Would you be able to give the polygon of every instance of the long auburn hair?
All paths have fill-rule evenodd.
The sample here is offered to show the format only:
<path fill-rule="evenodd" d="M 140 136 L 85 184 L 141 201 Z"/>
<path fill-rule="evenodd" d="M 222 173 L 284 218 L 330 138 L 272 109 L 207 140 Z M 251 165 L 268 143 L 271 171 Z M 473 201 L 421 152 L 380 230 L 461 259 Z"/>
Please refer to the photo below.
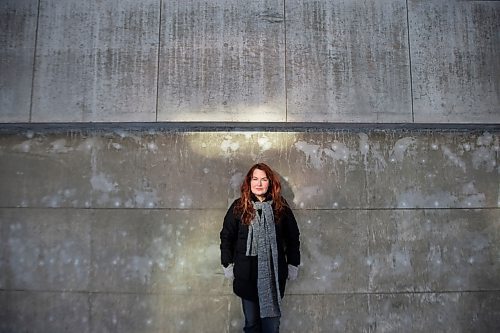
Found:
<path fill-rule="evenodd" d="M 241 197 L 234 209 L 235 215 L 240 215 L 242 223 L 246 225 L 249 225 L 255 216 L 255 210 L 252 204 L 251 179 L 252 179 L 254 170 L 257 169 L 264 171 L 269 181 L 269 187 L 266 195 L 273 201 L 273 208 L 275 219 L 275 223 L 279 223 L 280 218 L 287 203 L 281 196 L 281 185 L 279 177 L 269 166 L 263 163 L 257 163 L 252 166 L 248 172 L 241 186 Z"/>

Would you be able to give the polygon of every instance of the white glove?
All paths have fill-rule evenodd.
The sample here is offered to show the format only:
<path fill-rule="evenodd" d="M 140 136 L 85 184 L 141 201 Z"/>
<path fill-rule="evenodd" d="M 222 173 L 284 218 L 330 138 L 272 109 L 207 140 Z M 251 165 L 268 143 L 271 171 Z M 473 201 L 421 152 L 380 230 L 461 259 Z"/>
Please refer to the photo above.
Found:
<path fill-rule="evenodd" d="M 223 269 L 225 278 L 229 279 L 233 279 L 234 277 L 233 268 L 233 264 L 231 264 L 226 267 L 223 266 Z"/>
<path fill-rule="evenodd" d="M 288 268 L 288 280 L 292 281 L 296 280 L 298 276 L 298 272 L 299 268 L 297 266 L 291 265 L 289 263 Z"/>

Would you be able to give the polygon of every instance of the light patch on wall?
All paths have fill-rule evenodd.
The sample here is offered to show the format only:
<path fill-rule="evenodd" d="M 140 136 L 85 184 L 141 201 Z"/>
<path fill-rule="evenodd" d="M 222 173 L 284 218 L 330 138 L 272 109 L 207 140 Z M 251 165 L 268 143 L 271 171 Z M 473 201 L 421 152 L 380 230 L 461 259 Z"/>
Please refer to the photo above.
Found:
<path fill-rule="evenodd" d="M 238 156 L 248 161 L 248 168 L 252 162 L 266 161 L 273 152 L 281 152 L 288 147 L 288 141 L 293 136 L 283 136 L 282 133 L 267 133 L 248 131 L 233 131 L 229 133 L 209 132 L 197 133 L 193 135 L 187 135 L 183 137 L 189 145 L 189 151 L 206 158 L 219 160 L 222 157 L 228 160 L 232 160 Z"/>
<path fill-rule="evenodd" d="M 272 147 L 272 143 L 269 139 L 268 137 L 264 136 L 257 138 L 257 141 L 261 150 L 261 151 L 265 151 L 271 149 Z"/>
<path fill-rule="evenodd" d="M 472 157 L 472 162 L 474 169 L 479 170 L 477 169 L 483 168 L 487 170 L 488 172 L 492 172 L 496 166 L 497 162 L 496 161 L 496 157 L 497 153 L 494 149 L 484 146 L 476 148 L 473 152 Z"/>
<path fill-rule="evenodd" d="M 391 161 L 393 161 L 402 162 L 406 154 L 411 155 L 413 152 L 413 148 L 415 148 L 416 144 L 416 139 L 412 137 L 406 137 L 400 139 L 396 141 L 393 147 L 390 151 L 389 154 Z"/>
<path fill-rule="evenodd" d="M 127 264 L 124 268 L 123 275 L 128 279 L 132 279 L 140 281 L 146 285 L 151 279 L 151 274 L 153 262 L 149 257 L 135 256 L 131 256 Z"/>
<path fill-rule="evenodd" d="M 285 122 L 286 118 L 283 99 L 280 98 L 276 100 L 267 99 L 265 103 L 250 103 L 249 101 L 244 103 L 239 103 L 231 101 L 225 101 L 217 106 L 208 105 L 206 101 L 197 101 L 202 109 L 193 109 L 193 105 L 176 105 L 176 112 L 160 112 L 160 116 L 159 121 L 180 122 L 198 122 L 202 121 L 217 122 L 259 122 L 263 123 L 272 122 Z"/>
<path fill-rule="evenodd" d="M 488 132 L 484 132 L 483 135 L 479 136 L 476 141 L 477 147 L 473 150 L 472 157 L 472 162 L 473 166 L 476 170 L 482 168 L 486 169 L 486 171 L 491 172 L 494 170 L 497 165 L 498 152 L 500 151 L 499 136 L 494 136 Z M 500 168 L 498 171 L 500 172 Z"/>
<path fill-rule="evenodd" d="M 240 187 L 244 180 L 244 176 L 242 172 L 237 172 L 231 176 L 230 181 L 230 186 L 233 190 L 237 191 Z"/>
<path fill-rule="evenodd" d="M 323 162 L 321 158 L 321 152 L 320 145 L 316 144 L 311 144 L 301 140 L 299 140 L 293 145 L 297 148 L 296 149 L 304 153 L 306 158 L 306 164 L 308 165 L 312 165 L 314 168 L 319 169 L 323 166 Z"/>
<path fill-rule="evenodd" d="M 321 169 L 324 165 L 330 161 L 339 161 L 342 163 L 348 163 L 352 156 L 356 156 L 358 152 L 350 148 L 344 143 L 336 140 L 327 147 L 323 147 L 319 144 L 311 143 L 302 140 L 298 140 L 294 145 L 297 150 L 305 154 L 306 161 L 306 165 L 312 166 L 316 169 Z"/>
<path fill-rule="evenodd" d="M 365 161 L 365 165 L 366 163 L 366 158 L 368 153 L 370 149 L 369 139 L 367 134 L 363 133 L 360 133 L 358 134 L 359 140 L 358 144 L 359 150 L 364 157 Z"/>
<path fill-rule="evenodd" d="M 152 189 L 142 190 L 134 189 L 134 199 L 132 200 L 129 199 L 125 204 L 125 207 L 130 208 L 153 208 L 157 206 L 159 200 L 156 189 Z"/>
<path fill-rule="evenodd" d="M 152 152 L 153 153 L 157 153 L 158 149 L 158 146 L 153 142 L 149 142 L 148 144 L 147 142 L 147 147 L 148 151 Z"/>
<path fill-rule="evenodd" d="M 97 147 L 100 143 L 101 138 L 96 136 L 92 136 L 94 137 L 87 138 L 84 140 L 83 140 L 81 144 L 80 143 L 76 149 L 78 151 L 90 151 L 95 147 Z"/>
<path fill-rule="evenodd" d="M 400 194 L 397 199 L 397 208 L 444 208 L 453 207 L 458 200 L 457 196 L 449 192 L 445 191 L 436 191 L 430 194 L 425 194 L 420 191 L 416 189 L 410 189 Z"/>
<path fill-rule="evenodd" d="M 326 148 L 322 150 L 326 157 L 327 156 L 331 158 L 335 161 L 340 160 L 346 162 L 348 161 L 351 154 L 352 154 L 349 148 L 343 143 L 336 141 L 331 144 L 331 149 Z"/>
<path fill-rule="evenodd" d="M 94 174 L 92 176 L 90 181 L 93 190 L 107 193 L 110 192 L 114 192 L 117 186 L 117 184 L 112 181 L 111 177 L 108 176 L 101 172 L 100 173 Z"/>
<path fill-rule="evenodd" d="M 442 145 L 442 150 L 444 155 L 447 159 L 450 162 L 454 165 L 458 167 L 465 173 L 466 171 L 466 167 L 465 162 L 454 153 L 446 146 Z"/>
<path fill-rule="evenodd" d="M 301 208 L 303 208 L 307 204 L 313 203 L 316 197 L 323 195 L 323 189 L 318 185 L 313 185 L 311 186 L 293 186 L 294 199 L 293 200 L 294 204 Z"/>
<path fill-rule="evenodd" d="M 221 151 L 223 152 L 224 156 L 228 157 L 234 154 L 240 147 L 239 143 L 234 141 L 232 137 L 230 136 L 226 136 L 224 140 L 222 142 L 220 146 Z"/>
<path fill-rule="evenodd" d="M 12 150 L 20 152 L 26 153 L 30 152 L 31 148 L 31 140 L 27 140 L 23 142 L 12 147 Z"/>
<path fill-rule="evenodd" d="M 310 257 L 314 258 L 313 262 L 308 263 L 307 270 L 308 270 L 306 274 L 311 275 L 307 280 L 308 288 L 318 291 L 328 290 L 337 281 L 343 276 L 343 271 L 338 269 L 342 264 L 344 260 L 341 256 L 337 255 L 335 258 L 329 253 L 327 248 L 324 248 L 321 237 L 319 238 L 313 238 L 308 240 L 307 247 Z"/>
<path fill-rule="evenodd" d="M 52 153 L 67 153 L 73 151 L 73 148 L 66 145 L 66 140 L 64 139 L 59 139 L 50 143 L 50 147 L 49 151 Z"/>
<path fill-rule="evenodd" d="M 192 206 L 192 202 L 193 202 L 191 197 L 187 195 L 182 195 L 179 200 L 179 207 L 182 208 L 188 208 Z"/>
<path fill-rule="evenodd" d="M 484 193 L 478 192 L 475 186 L 474 182 L 470 182 L 463 185 L 461 195 L 462 193 L 461 207 L 484 207 L 486 202 L 486 197 Z"/>

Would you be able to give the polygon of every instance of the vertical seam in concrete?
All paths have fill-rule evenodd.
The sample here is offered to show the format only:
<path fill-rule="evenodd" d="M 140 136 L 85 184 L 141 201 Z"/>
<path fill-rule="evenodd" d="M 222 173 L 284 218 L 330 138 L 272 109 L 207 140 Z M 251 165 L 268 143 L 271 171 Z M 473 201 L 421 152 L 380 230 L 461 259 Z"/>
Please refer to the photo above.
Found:
<path fill-rule="evenodd" d="M 412 70 L 411 53 L 410 36 L 410 32 L 409 11 L 409 7 L 408 0 L 406 0 L 406 8 L 407 28 L 408 52 L 409 66 L 410 85 L 410 89 L 411 107 L 412 123 L 416 122 L 415 121 L 414 111 L 413 90 L 413 85 Z"/>
<path fill-rule="evenodd" d="M 284 33 L 284 81 L 285 103 L 285 122 L 288 122 L 288 99 L 287 90 L 288 92 L 287 85 L 287 31 L 286 10 L 286 0 L 283 0 L 283 11 Z"/>
<path fill-rule="evenodd" d="M 95 215 L 94 211 L 90 211 L 90 216 L 89 241 L 90 258 L 89 259 L 89 273 L 87 291 L 91 290 L 93 275 L 94 277 L 94 261 L 93 263 L 94 255 L 94 248 L 93 231 L 95 220 Z M 89 331 L 92 331 L 93 321 L 92 309 L 93 307 L 93 296 L 92 292 L 87 293 L 88 299 L 87 297 L 88 307 L 88 315 Z"/>
<path fill-rule="evenodd" d="M 161 41 L 161 34 L 162 18 L 162 14 L 163 0 L 160 0 L 159 18 L 158 37 L 158 41 L 157 62 L 157 66 L 156 89 L 157 89 L 156 93 L 155 114 L 155 122 L 158 122 L 158 114 L 159 94 L 159 82 L 160 74 L 159 76 L 160 70 L 160 63 Z"/>
<path fill-rule="evenodd" d="M 31 123 L 32 121 L 33 98 L 34 96 L 34 87 L 35 75 L 36 61 L 37 51 L 39 22 L 40 12 L 40 6 L 41 0 L 38 0 L 37 9 L 37 15 L 35 31 L 35 37 L 33 54 L 32 69 L 32 76 L 31 89 L 30 100 L 29 113 L 29 117 L 28 122 Z"/>

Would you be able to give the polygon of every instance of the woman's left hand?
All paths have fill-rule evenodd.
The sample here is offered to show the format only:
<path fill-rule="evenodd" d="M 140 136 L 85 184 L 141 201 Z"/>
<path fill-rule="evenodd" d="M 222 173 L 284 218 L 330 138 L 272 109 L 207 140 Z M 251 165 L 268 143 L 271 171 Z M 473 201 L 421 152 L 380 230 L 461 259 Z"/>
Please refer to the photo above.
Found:
<path fill-rule="evenodd" d="M 299 268 L 297 266 L 291 265 L 289 263 L 288 268 L 288 280 L 292 281 L 296 280 L 298 276 L 298 272 Z"/>

